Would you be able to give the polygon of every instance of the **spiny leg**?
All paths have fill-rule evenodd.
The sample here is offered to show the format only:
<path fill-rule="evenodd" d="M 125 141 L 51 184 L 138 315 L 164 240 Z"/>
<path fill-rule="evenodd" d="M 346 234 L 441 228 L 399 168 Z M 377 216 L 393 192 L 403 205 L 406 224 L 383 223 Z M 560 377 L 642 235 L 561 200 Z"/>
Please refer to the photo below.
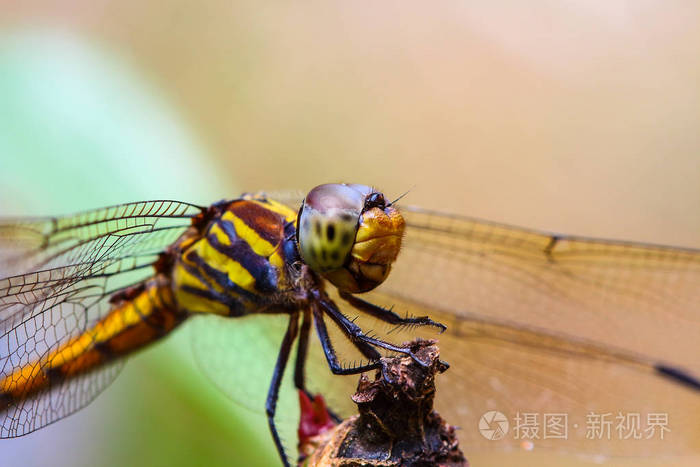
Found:
<path fill-rule="evenodd" d="M 328 363 L 332 373 L 338 375 L 345 375 L 356 374 L 376 369 L 380 367 L 379 359 L 381 356 L 378 351 L 365 343 L 356 341 L 351 338 L 351 342 L 366 356 L 373 362 L 371 363 L 350 368 L 344 368 L 340 363 L 335 350 L 331 342 L 323 317 L 323 313 L 316 304 L 312 304 L 312 308 L 318 336 Z"/>
<path fill-rule="evenodd" d="M 274 421 L 280 386 L 291 349 L 298 332 L 298 322 L 299 314 L 296 312 L 291 315 L 287 330 L 283 339 L 273 373 L 268 392 L 266 403 L 266 410 L 269 426 L 276 448 L 285 467 L 291 466 L 288 461 L 278 433 Z"/>
<path fill-rule="evenodd" d="M 403 318 L 391 310 L 373 304 L 360 298 L 354 296 L 346 292 L 340 292 L 341 298 L 357 309 L 366 313 L 374 317 L 390 324 L 403 325 L 414 325 L 421 326 L 426 325 L 436 327 L 442 332 L 446 330 L 446 326 L 433 320 L 426 316 L 422 317 L 409 317 Z"/>
<path fill-rule="evenodd" d="M 409 347 L 397 346 L 379 339 L 367 336 L 359 326 L 342 314 L 334 303 L 321 297 L 318 297 L 318 302 L 323 308 L 325 312 L 340 328 L 350 339 L 357 348 L 364 353 L 363 348 L 369 347 L 376 353 L 377 357 L 369 357 L 372 360 L 382 357 L 373 347 L 379 347 L 390 351 L 409 355 L 417 363 L 422 366 L 426 366 L 426 363 L 417 358 Z"/>

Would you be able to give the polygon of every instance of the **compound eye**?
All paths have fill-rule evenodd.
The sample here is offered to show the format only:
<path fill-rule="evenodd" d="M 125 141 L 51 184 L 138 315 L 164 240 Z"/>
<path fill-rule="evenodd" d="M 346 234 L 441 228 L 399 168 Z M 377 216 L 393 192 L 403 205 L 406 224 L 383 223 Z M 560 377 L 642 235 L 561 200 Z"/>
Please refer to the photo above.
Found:
<path fill-rule="evenodd" d="M 300 211 L 297 230 L 299 249 L 302 258 L 307 265 L 317 272 L 322 273 L 343 267 L 352 249 L 355 239 L 364 195 L 345 185 L 323 185 L 312 190 L 307 197 Z"/>
<path fill-rule="evenodd" d="M 365 200 L 363 212 L 376 207 L 383 209 L 386 207 L 386 202 L 384 197 L 382 193 L 375 193 L 377 192 L 369 194 Z"/>

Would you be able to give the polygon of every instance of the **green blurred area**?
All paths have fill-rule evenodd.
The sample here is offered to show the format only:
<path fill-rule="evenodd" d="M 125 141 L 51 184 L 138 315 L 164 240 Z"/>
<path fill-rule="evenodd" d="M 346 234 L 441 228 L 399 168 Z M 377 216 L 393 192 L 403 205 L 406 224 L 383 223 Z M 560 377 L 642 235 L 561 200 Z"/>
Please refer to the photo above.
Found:
<path fill-rule="evenodd" d="M 5 35 L 0 43 L 0 155 L 0 206 L 3 214 L 47 214 L 92 208 L 124 201 L 157 198 L 210 200 L 224 192 L 235 193 L 234 180 L 224 180 L 173 109 L 135 72 L 109 52 L 69 34 L 51 30 L 35 30 Z M 52 465 L 139 465 L 143 466 L 238 465 L 264 466 L 276 463 L 276 455 L 270 443 L 261 405 L 258 415 L 236 406 L 203 377 L 192 358 L 187 326 L 132 359 L 119 381 L 83 413 L 3 447 L 3 465 L 45 465 L 48 458 Z M 66 442 L 68 432 L 85 429 L 85 418 L 93 429 Z M 260 390 L 265 392 L 267 383 L 260 380 Z M 206 182 L 193 183 L 193 177 Z"/>

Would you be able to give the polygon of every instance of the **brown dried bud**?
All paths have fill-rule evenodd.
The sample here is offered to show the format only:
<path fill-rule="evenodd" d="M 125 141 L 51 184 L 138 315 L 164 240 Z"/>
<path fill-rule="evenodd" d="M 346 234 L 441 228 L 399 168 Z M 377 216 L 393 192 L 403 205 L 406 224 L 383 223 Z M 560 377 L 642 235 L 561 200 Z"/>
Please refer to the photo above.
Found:
<path fill-rule="evenodd" d="M 346 420 L 331 431 L 324 434 L 319 446 L 303 465 L 312 466 L 356 467 L 383 466 L 421 467 L 425 466 L 468 467 L 468 463 L 459 449 L 454 427 L 447 424 L 433 408 L 435 389 L 435 375 L 446 370 L 449 365 L 439 360 L 439 350 L 434 341 L 417 340 L 409 344 L 414 354 L 424 365 L 407 356 L 382 359 L 382 367 L 371 382 L 365 374 L 360 377 L 357 391 L 352 398 L 358 406 L 359 414 Z"/>

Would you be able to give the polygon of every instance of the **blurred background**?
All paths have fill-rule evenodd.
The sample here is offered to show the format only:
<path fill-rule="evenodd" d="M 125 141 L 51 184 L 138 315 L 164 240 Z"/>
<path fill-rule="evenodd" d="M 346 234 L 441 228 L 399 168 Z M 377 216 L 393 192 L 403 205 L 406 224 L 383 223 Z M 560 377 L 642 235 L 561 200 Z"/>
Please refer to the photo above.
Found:
<path fill-rule="evenodd" d="M 51 1 L 38 4 L 0 0 L 0 214 L 60 214 L 133 200 L 169 198 L 205 204 L 246 191 L 305 190 L 324 182 L 347 181 L 376 185 L 391 197 L 409 190 L 406 203 L 537 228 L 580 234 L 700 247 L 700 7 L 696 2 L 678 1 L 436 2 L 306 2 L 302 5 L 252 2 L 209 2 Z M 193 363 L 186 328 L 132 360 L 118 380 L 90 406 L 66 420 L 21 439 L 0 442 L 1 465 L 108 465 L 275 465 L 276 460 L 263 415 L 238 408 L 210 385 Z M 516 465 L 589 465 L 585 461 L 532 454 Z M 473 465 L 515 464 L 506 454 L 469 454 L 469 446 L 462 446 Z M 634 465 L 617 459 L 609 465 Z"/>

